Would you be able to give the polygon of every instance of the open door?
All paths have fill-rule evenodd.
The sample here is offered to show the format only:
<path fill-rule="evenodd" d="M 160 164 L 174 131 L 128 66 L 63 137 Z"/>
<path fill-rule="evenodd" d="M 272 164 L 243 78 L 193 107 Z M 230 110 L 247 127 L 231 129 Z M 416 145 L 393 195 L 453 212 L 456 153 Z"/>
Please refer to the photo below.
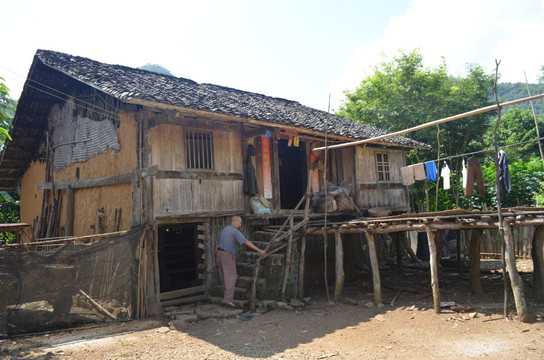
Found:
<path fill-rule="evenodd" d="M 198 276 L 198 263 L 201 262 L 202 250 L 198 248 L 198 239 L 197 228 L 198 224 L 193 223 L 165 225 L 159 227 L 158 238 L 158 254 L 160 285 L 160 292 L 162 293 L 194 287 L 203 283 Z"/>
<path fill-rule="evenodd" d="M 304 195 L 307 187 L 307 170 L 306 147 L 304 142 L 300 142 L 299 146 L 289 146 L 288 140 L 284 139 L 279 139 L 278 144 L 279 172 L 280 182 L 280 203 L 281 209 L 293 209 Z"/>

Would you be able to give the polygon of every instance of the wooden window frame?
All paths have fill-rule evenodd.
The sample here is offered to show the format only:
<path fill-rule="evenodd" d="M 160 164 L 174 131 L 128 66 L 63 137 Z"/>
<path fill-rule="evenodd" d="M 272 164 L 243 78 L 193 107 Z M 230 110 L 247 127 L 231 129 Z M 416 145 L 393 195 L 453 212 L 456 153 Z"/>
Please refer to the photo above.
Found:
<path fill-rule="evenodd" d="M 196 129 L 185 129 L 185 138 L 186 168 L 193 170 L 215 170 L 214 161 L 214 150 L 213 133 L 212 131 L 208 131 Z"/>
<path fill-rule="evenodd" d="M 389 152 L 375 152 L 375 160 L 376 166 L 377 182 L 384 183 L 391 182 L 391 176 L 389 156 Z"/>

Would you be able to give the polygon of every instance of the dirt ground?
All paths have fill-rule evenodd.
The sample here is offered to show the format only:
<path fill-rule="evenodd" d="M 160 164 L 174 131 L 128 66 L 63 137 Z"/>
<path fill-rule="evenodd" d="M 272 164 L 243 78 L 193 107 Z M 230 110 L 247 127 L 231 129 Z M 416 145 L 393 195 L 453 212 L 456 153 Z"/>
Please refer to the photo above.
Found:
<path fill-rule="evenodd" d="M 440 281 L 442 301 L 472 306 L 473 310 L 466 313 L 459 313 L 446 308 L 439 314 L 434 313 L 432 296 L 427 285 L 428 275 L 425 271 L 414 270 L 399 274 L 390 268 L 382 274 L 384 308 L 373 304 L 372 284 L 364 280 L 346 284 L 341 301 L 328 302 L 322 286 L 310 290 L 311 302 L 306 306 L 292 310 L 277 309 L 263 314 L 244 314 L 227 318 L 213 318 L 184 323 L 176 329 L 168 325 L 171 320 L 165 318 L 94 325 L 15 337 L 0 340 L 0 358 L 13 359 L 273 359 L 482 359 L 544 359 L 544 305 L 531 302 L 530 273 L 532 262 L 527 260 L 519 262 L 525 284 L 532 323 L 521 323 L 516 316 L 512 296 L 509 297 L 509 320 L 503 316 L 503 282 L 499 272 L 482 273 L 483 296 L 471 296 L 468 274 L 443 270 Z M 206 307 L 222 315 L 231 310 L 208 304 L 185 306 L 195 309 Z M 398 295 L 393 306 L 390 302 Z"/>

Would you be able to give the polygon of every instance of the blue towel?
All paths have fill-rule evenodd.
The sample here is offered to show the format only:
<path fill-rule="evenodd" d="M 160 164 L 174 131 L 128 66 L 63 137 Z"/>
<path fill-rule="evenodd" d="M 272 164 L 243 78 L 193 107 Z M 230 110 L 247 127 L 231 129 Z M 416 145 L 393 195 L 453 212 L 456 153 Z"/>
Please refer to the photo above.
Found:
<path fill-rule="evenodd" d="M 436 164 L 434 161 L 427 161 L 429 162 L 425 162 L 425 165 L 427 177 L 428 180 L 436 181 L 437 179 L 437 174 L 438 172 Z"/>

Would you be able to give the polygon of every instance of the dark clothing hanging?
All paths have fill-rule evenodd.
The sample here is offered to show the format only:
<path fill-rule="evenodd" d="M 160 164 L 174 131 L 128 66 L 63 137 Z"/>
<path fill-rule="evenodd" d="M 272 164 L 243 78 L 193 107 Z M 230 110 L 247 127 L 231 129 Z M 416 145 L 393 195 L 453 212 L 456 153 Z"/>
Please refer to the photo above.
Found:
<path fill-rule="evenodd" d="M 467 181 L 465 191 L 465 195 L 470 198 L 473 194 L 474 188 L 474 179 L 476 176 L 476 179 L 480 196 L 484 196 L 485 192 L 484 184 L 480 165 L 476 157 L 473 156 L 467 160 Z"/>
<path fill-rule="evenodd" d="M 256 195 L 259 191 L 258 189 L 258 185 L 255 170 L 251 158 L 255 154 L 255 150 L 253 146 L 249 144 L 248 151 L 246 161 L 246 167 L 244 177 L 244 193 L 248 194 L 248 195 L 252 196 Z"/>
<path fill-rule="evenodd" d="M 512 189 L 507 158 L 506 154 L 502 149 L 499 153 L 499 187 L 500 195 L 503 196 L 511 192 Z"/>

